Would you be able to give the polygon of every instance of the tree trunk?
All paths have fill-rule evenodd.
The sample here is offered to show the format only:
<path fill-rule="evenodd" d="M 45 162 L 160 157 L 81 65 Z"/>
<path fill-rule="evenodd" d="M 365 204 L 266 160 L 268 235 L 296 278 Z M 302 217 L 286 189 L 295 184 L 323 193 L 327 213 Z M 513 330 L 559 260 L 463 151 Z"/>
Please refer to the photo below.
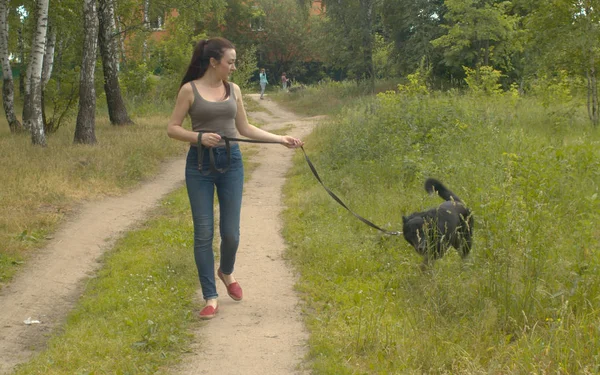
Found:
<path fill-rule="evenodd" d="M 115 34 L 114 9 L 112 0 L 99 0 L 98 14 L 99 16 L 99 45 L 102 58 L 102 62 L 104 77 L 104 86 L 108 108 L 110 121 L 114 125 L 124 125 L 133 123 L 128 116 L 127 110 L 122 97 L 118 77 L 117 37 Z"/>
<path fill-rule="evenodd" d="M 74 139 L 74 143 L 89 144 L 96 144 L 95 129 L 95 112 L 96 102 L 94 82 L 94 75 L 96 60 L 98 33 L 98 19 L 96 9 L 96 0 L 84 0 L 84 20 L 85 30 L 82 62 L 80 74 L 79 109 L 76 124 Z"/>
<path fill-rule="evenodd" d="M 45 50 L 47 29 L 49 0 L 37 0 L 36 6 L 37 24 L 32 46 L 29 66 L 27 70 L 31 72 L 29 83 L 29 99 L 24 106 L 28 108 L 28 119 L 24 119 L 25 127 L 31 131 L 33 145 L 46 146 L 46 139 L 42 117 L 42 75 L 43 61 Z"/>
<path fill-rule="evenodd" d="M 2 94 L 3 98 L 3 105 L 8 123 L 11 133 L 21 132 L 23 129 L 22 125 L 16 117 L 14 107 L 14 84 L 12 75 L 12 71 L 9 59 L 8 44 L 8 24 L 9 0 L 0 0 L 0 58 L 2 66 L 3 82 L 3 90 Z"/>

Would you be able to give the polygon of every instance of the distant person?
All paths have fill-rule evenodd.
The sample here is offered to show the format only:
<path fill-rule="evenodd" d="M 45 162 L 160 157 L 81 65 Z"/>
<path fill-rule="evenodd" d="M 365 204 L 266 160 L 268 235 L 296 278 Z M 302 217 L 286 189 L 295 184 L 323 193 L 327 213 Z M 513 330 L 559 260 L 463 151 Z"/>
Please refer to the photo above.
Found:
<path fill-rule="evenodd" d="M 267 76 L 264 68 L 261 68 L 260 71 L 259 76 L 260 90 L 260 99 L 264 99 L 264 94 L 266 87 L 266 86 L 268 83 Z"/>
<path fill-rule="evenodd" d="M 288 79 L 285 72 L 283 72 L 281 77 L 282 87 L 285 92 L 287 90 L 288 80 Z"/>
<path fill-rule="evenodd" d="M 167 130 L 169 137 L 191 144 L 186 158 L 185 178 L 194 227 L 194 255 L 205 305 L 199 314 L 201 319 L 212 319 L 218 310 L 214 257 L 212 245 L 214 237 L 214 195 L 216 190 L 220 212 L 220 257 L 217 275 L 225 285 L 229 296 L 239 302 L 243 297 L 242 288 L 233 276 L 235 261 L 240 239 L 240 220 L 244 172 L 241 152 L 237 142 L 233 142 L 228 153 L 223 135 L 233 139 L 239 134 L 251 139 L 277 142 L 289 148 L 298 148 L 304 143 L 295 137 L 275 135 L 249 124 L 239 86 L 228 81 L 229 75 L 235 71 L 236 52 L 232 43 L 225 38 L 211 38 L 197 43 L 186 73 L 181 83 L 175 106 Z M 192 130 L 183 129 L 182 123 L 189 114 Z M 202 169 L 198 166 L 199 160 L 203 160 Z M 211 158 L 214 162 L 211 168 Z"/>

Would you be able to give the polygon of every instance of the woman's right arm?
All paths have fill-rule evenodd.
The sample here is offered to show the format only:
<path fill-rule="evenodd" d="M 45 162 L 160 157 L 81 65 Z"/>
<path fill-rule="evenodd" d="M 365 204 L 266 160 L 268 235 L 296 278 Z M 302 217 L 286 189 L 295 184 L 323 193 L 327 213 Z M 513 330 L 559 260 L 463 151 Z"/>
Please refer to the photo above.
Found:
<path fill-rule="evenodd" d="M 173 110 L 171 118 L 168 124 L 167 131 L 168 136 L 171 138 L 190 143 L 197 143 L 198 139 L 198 133 L 183 128 L 182 124 L 193 102 L 194 97 L 191 85 L 189 84 L 184 84 L 181 88 L 178 94 L 174 110 Z"/>

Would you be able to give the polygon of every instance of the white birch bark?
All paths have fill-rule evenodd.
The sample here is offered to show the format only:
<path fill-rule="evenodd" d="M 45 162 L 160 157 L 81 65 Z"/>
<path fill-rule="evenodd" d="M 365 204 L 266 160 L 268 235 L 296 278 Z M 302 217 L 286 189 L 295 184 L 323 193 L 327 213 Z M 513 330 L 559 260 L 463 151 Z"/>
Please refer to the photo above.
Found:
<path fill-rule="evenodd" d="M 25 104 L 29 109 L 29 119 L 24 120 L 25 126 L 31 131 L 32 139 L 32 144 L 37 145 L 46 146 L 46 139 L 42 117 L 42 82 L 41 80 L 46 41 L 48 17 L 48 10 L 49 0 L 37 0 L 36 5 L 37 24 L 32 46 L 29 66 L 31 73 L 29 83 L 30 97 L 29 102 Z"/>

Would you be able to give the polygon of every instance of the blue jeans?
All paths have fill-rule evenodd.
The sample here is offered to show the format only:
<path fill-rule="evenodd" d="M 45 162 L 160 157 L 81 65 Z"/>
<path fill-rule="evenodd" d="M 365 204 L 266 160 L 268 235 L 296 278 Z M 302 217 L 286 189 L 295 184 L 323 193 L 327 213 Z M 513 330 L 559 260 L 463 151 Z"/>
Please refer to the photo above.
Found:
<path fill-rule="evenodd" d="M 204 299 L 218 298 L 215 282 L 214 255 L 212 247 L 214 235 L 214 192 L 216 188 L 220 211 L 220 220 L 219 225 L 221 238 L 220 251 L 220 269 L 225 274 L 233 273 L 240 235 L 240 219 L 244 174 L 241 151 L 238 144 L 232 144 L 231 149 L 231 162 L 229 170 L 224 173 L 211 172 L 210 166 L 209 149 L 204 148 L 204 152 L 202 172 L 198 170 L 198 155 L 199 151 L 197 147 L 190 147 L 187 157 L 185 174 L 187 191 L 190 202 L 194 227 L 194 255 Z M 212 149 L 214 153 L 216 168 L 227 168 L 226 148 L 222 147 L 217 147 Z"/>

